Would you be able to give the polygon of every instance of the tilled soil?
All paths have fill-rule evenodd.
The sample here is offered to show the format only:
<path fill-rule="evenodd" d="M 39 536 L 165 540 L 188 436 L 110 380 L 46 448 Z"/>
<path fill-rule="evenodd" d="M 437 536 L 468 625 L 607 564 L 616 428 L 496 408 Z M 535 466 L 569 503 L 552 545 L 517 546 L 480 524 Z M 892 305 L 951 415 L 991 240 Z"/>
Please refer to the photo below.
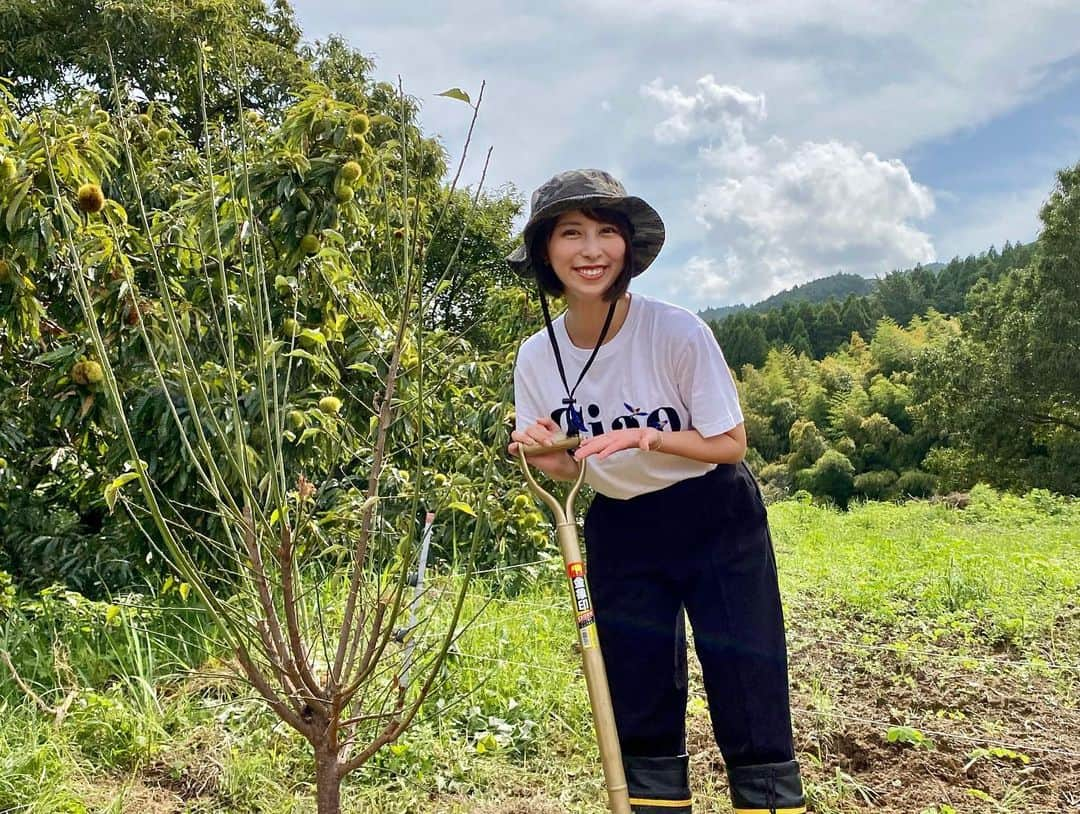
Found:
<path fill-rule="evenodd" d="M 850 622 L 825 634 L 789 622 L 790 666 L 796 745 L 813 809 L 825 812 L 869 811 L 907 814 L 955 810 L 959 812 L 1080 812 L 1080 666 L 1034 660 L 940 641 L 930 645 L 889 644 L 901 638 L 883 630 Z M 689 739 L 694 771 L 717 779 L 714 788 L 695 810 L 725 812 L 723 766 L 705 714 L 691 717 Z M 898 739 L 889 742 L 890 729 Z"/>

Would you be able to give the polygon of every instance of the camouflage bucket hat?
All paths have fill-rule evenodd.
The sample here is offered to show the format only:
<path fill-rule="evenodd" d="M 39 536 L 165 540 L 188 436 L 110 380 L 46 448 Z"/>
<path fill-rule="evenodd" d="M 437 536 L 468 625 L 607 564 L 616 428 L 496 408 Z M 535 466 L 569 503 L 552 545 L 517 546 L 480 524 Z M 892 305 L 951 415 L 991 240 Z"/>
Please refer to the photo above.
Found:
<path fill-rule="evenodd" d="M 627 195 L 624 186 L 609 173 L 594 168 L 562 172 L 541 185 L 532 195 L 530 217 L 525 227 L 523 244 L 507 257 L 507 261 L 516 272 L 523 275 L 533 275 L 535 258 L 529 257 L 529 245 L 539 224 L 564 212 L 577 209 L 603 208 L 616 210 L 626 215 L 633 229 L 631 244 L 637 263 L 635 276 L 645 270 L 657 256 L 665 240 L 665 228 L 660 215 L 644 199 Z"/>

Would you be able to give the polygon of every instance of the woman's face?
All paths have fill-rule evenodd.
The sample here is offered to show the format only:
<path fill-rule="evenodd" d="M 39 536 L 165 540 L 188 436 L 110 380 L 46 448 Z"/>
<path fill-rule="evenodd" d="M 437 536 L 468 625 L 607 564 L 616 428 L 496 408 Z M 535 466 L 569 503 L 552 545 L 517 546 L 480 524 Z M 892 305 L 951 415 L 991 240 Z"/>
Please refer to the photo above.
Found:
<path fill-rule="evenodd" d="M 625 242 L 616 226 L 590 219 L 579 210 L 572 210 L 559 215 L 547 243 L 548 259 L 556 275 L 564 287 L 564 296 L 569 300 L 598 299 L 617 278 L 623 267 L 626 250 Z"/>

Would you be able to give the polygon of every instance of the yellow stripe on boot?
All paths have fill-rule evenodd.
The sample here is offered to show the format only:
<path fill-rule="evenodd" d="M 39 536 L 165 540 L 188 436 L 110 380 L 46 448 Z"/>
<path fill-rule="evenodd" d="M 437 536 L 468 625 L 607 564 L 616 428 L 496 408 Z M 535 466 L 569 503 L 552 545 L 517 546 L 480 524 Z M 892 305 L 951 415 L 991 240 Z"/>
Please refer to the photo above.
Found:
<path fill-rule="evenodd" d="M 807 810 L 805 806 L 768 809 L 754 809 L 738 808 L 734 809 L 735 814 L 775 814 L 802 814 L 806 814 Z"/>
<path fill-rule="evenodd" d="M 692 799 L 680 800 L 673 800 L 638 798 L 631 797 L 629 801 L 631 805 L 640 806 L 647 806 L 669 808 L 680 808 L 692 806 Z"/>

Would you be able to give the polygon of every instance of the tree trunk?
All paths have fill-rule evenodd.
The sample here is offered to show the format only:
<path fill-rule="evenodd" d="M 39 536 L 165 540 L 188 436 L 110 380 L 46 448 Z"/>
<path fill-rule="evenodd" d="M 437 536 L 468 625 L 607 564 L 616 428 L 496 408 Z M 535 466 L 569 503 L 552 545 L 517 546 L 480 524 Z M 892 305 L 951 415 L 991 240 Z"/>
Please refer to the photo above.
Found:
<path fill-rule="evenodd" d="M 341 778 L 338 773 L 337 755 L 332 753 L 316 751 L 315 760 L 317 803 L 317 814 L 340 814 L 340 804 Z"/>

